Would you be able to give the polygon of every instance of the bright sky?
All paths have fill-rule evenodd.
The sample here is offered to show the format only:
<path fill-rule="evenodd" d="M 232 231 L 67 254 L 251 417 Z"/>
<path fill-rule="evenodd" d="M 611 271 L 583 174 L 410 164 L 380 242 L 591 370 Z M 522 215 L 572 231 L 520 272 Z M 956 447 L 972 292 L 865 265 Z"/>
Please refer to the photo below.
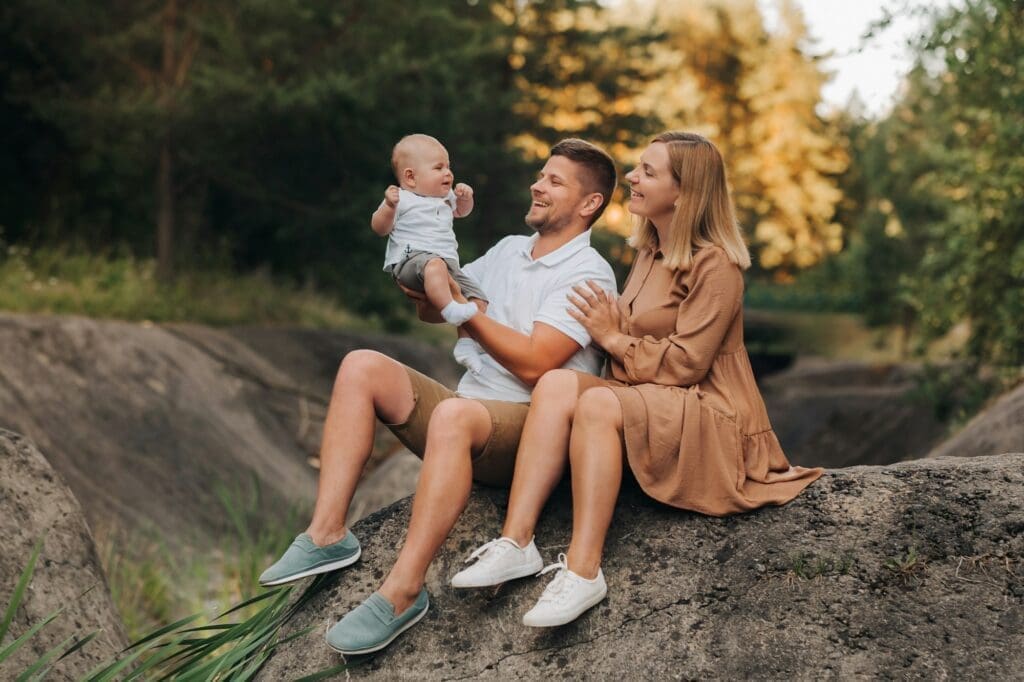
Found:
<path fill-rule="evenodd" d="M 871 24 L 882 17 L 887 6 L 895 12 L 907 4 L 906 0 L 795 0 L 803 12 L 818 53 L 834 53 L 823 65 L 835 74 L 822 91 L 826 107 L 844 107 L 855 90 L 866 105 L 866 114 L 873 116 L 884 114 L 891 106 L 903 77 L 912 66 L 912 57 L 906 43 L 923 29 L 926 20 L 920 16 L 901 16 L 858 50 L 862 36 Z M 760 0 L 769 27 L 775 13 L 773 0 Z M 952 0 L 933 0 L 927 4 L 935 7 L 949 6 Z"/>

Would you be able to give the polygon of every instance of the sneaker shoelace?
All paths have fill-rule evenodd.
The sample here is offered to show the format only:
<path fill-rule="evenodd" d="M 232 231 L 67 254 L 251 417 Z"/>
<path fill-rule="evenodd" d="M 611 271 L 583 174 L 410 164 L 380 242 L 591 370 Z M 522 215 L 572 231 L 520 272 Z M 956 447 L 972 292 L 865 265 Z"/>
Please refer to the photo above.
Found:
<path fill-rule="evenodd" d="M 545 589 L 538 601 L 543 602 L 552 602 L 558 604 L 564 603 L 571 592 L 574 582 L 567 566 L 567 556 L 563 553 L 559 553 L 557 561 L 543 568 L 536 576 L 541 576 L 553 571 L 558 571 L 555 577 Z"/>
<path fill-rule="evenodd" d="M 512 541 L 503 537 L 489 541 L 475 550 L 464 562 L 468 563 L 478 558 L 477 565 L 484 565 L 495 560 L 506 553 L 513 545 Z"/>

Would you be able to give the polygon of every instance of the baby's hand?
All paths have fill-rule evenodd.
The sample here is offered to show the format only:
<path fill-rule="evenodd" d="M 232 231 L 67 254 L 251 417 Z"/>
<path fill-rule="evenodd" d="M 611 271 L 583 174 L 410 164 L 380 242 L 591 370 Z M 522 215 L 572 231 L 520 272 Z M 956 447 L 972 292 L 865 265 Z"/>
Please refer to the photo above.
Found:
<path fill-rule="evenodd" d="M 457 198 L 473 198 L 473 191 L 472 187 L 465 183 L 457 183 L 454 188 L 454 192 Z"/>
<path fill-rule="evenodd" d="M 399 199 L 399 189 L 397 186 L 389 185 L 384 194 L 384 198 L 385 202 L 389 207 L 394 208 L 398 205 Z"/>

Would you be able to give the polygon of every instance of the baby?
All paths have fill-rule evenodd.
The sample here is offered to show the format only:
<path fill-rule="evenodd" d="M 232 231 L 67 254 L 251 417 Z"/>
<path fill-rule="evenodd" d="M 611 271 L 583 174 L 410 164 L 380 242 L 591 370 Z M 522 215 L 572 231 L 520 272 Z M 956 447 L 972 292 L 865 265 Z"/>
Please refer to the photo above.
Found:
<path fill-rule="evenodd" d="M 424 292 L 431 303 L 440 310 L 446 322 L 459 326 L 486 306 L 486 296 L 477 284 L 460 269 L 452 218 L 466 217 L 474 207 L 472 187 L 462 182 L 452 187 L 454 178 L 449 166 L 448 152 L 439 141 L 429 135 L 413 134 L 402 138 L 393 148 L 392 165 L 399 186 L 388 186 L 383 201 L 372 216 L 371 227 L 376 234 L 388 237 L 384 267 L 399 283 L 410 289 Z M 453 355 L 459 363 L 476 373 L 482 370 L 481 348 L 460 329 Z M 449 284 L 449 273 L 469 301 L 461 304 L 453 300 Z"/>

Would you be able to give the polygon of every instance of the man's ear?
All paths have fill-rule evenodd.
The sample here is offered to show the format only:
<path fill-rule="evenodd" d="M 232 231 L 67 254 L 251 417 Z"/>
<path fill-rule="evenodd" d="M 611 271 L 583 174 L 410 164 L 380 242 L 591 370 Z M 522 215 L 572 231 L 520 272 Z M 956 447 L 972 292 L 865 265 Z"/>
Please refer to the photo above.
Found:
<path fill-rule="evenodd" d="M 604 201 L 603 195 L 599 193 L 593 193 L 586 198 L 580 211 L 581 215 L 585 217 L 590 216 L 600 209 Z"/>

